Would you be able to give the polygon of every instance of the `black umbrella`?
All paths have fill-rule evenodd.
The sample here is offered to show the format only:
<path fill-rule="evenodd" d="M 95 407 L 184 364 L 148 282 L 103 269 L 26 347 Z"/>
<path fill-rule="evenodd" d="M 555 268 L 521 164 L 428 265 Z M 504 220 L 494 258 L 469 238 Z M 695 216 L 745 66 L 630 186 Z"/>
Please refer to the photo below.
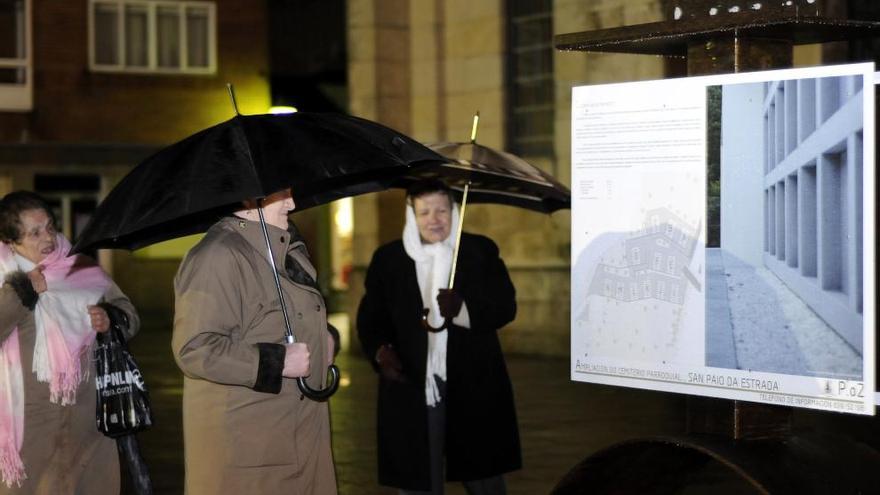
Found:
<path fill-rule="evenodd" d="M 162 241 L 204 231 L 222 216 L 241 208 L 241 200 L 249 198 L 262 198 L 285 188 L 291 188 L 297 211 L 345 197 L 386 189 L 398 177 L 420 166 L 447 160 L 405 135 L 377 123 L 348 115 L 298 112 L 284 115 L 238 115 L 227 121 L 199 132 L 161 150 L 142 162 L 120 181 L 102 202 L 75 244 L 72 253 L 100 248 L 135 249 Z"/>
<path fill-rule="evenodd" d="M 509 205 L 544 213 L 571 208 L 570 190 L 552 176 L 516 155 L 477 144 L 476 137 L 479 115 L 478 111 L 474 117 L 470 142 L 445 142 L 428 145 L 431 149 L 445 156 L 450 160 L 416 170 L 397 182 L 406 183 L 425 178 L 441 179 L 460 195 L 461 204 L 460 215 L 448 287 L 453 288 L 461 234 L 467 203 L 489 203 Z M 441 327 L 432 327 L 427 320 L 429 309 L 423 311 L 422 325 L 429 331 L 439 332 L 450 325 L 448 318 Z"/>
<path fill-rule="evenodd" d="M 299 112 L 282 115 L 238 115 L 227 121 L 197 133 L 156 153 L 134 168 L 104 199 L 77 241 L 72 252 L 103 248 L 135 249 L 158 242 L 204 231 L 221 217 L 241 209 L 242 199 L 261 198 L 290 187 L 298 210 L 346 197 L 385 189 L 398 177 L 418 167 L 444 161 L 443 157 L 404 135 L 374 122 L 348 115 Z M 338 368 L 331 364 L 329 386 L 323 390 L 312 390 L 302 377 L 297 383 L 303 394 L 315 400 L 325 399 L 334 393 L 338 385 Z M 287 343 L 295 342 L 274 261 L 269 255 L 285 322 Z M 268 250 L 269 241 L 262 210 L 258 210 Z"/>
<path fill-rule="evenodd" d="M 133 491 L 137 495 L 152 495 L 153 491 L 152 482 L 146 462 L 141 454 L 139 444 L 135 433 L 127 434 L 116 438 L 117 448 L 121 459 L 125 460 L 125 466 Z"/>

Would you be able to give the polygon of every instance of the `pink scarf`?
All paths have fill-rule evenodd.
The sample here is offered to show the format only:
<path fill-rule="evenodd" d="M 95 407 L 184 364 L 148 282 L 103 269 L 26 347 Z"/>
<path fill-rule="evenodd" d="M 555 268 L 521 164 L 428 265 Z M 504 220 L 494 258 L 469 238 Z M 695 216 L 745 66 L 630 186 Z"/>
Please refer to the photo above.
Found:
<path fill-rule="evenodd" d="M 59 233 L 56 239 L 57 248 L 41 262 L 48 289 L 40 294 L 34 313 L 36 331 L 32 371 L 37 375 L 37 380 L 49 384 L 51 402 L 66 405 L 75 403 L 77 385 L 88 377 L 88 370 L 81 370 L 81 356 L 90 347 L 95 338 L 86 306 L 97 303 L 110 285 L 110 278 L 91 260 L 81 256 L 68 257 L 70 243 Z M 27 476 L 19 453 L 22 445 L 24 429 L 24 389 L 17 327 L 0 346 L 0 473 L 7 486 L 20 485 Z M 5 243 L 0 243 L 0 285 L 4 281 L 7 274 L 21 269 L 12 250 Z"/>

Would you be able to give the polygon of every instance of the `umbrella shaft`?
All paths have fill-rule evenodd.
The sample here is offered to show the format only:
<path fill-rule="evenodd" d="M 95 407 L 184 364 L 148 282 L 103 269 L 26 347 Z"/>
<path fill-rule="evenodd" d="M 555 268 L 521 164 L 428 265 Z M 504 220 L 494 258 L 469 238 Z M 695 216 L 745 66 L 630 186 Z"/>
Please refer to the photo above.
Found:
<path fill-rule="evenodd" d="M 258 200 L 257 210 L 263 235 L 266 245 L 269 262 L 271 266 L 275 285 L 278 295 L 285 326 L 285 339 L 288 344 L 295 343 L 296 340 L 292 330 L 288 313 L 274 257 L 272 253 L 271 245 L 265 220 L 262 207 L 262 200 Z"/>
<path fill-rule="evenodd" d="M 470 182 L 465 184 L 461 206 L 459 220 L 457 228 L 455 245 L 454 247 L 452 263 L 450 273 L 448 288 L 452 290 L 454 282 L 460 242 L 463 228 L 463 224 L 467 203 L 467 199 L 470 183 Z"/>

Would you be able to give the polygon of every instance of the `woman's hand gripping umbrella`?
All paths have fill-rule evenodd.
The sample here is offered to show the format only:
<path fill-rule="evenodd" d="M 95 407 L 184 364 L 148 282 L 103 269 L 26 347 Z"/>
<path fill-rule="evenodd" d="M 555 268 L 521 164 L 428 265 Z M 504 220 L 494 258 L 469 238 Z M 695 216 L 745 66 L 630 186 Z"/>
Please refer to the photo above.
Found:
<path fill-rule="evenodd" d="M 428 146 L 433 150 L 446 157 L 448 161 L 421 168 L 406 176 L 403 182 L 409 182 L 425 178 L 436 178 L 448 183 L 451 188 L 461 193 L 461 203 L 448 288 L 441 290 L 439 298 L 442 305 L 452 306 L 457 303 L 454 285 L 462 229 L 469 193 L 472 202 L 483 203 L 504 204 L 545 213 L 570 208 L 570 190 L 550 175 L 515 155 L 477 144 L 476 137 L 479 120 L 479 111 L 474 117 L 470 142 L 463 143 L 437 143 Z M 444 323 L 437 328 L 428 322 L 429 311 L 426 307 L 423 311 L 422 323 L 425 329 L 431 332 L 438 332 L 450 326 L 452 318 L 446 317 Z M 448 313 L 455 314 L 454 307 L 450 307 Z"/>
<path fill-rule="evenodd" d="M 283 317 L 285 329 L 285 340 L 287 344 L 293 344 L 297 342 L 291 326 L 289 314 L 284 299 L 284 294 L 282 290 L 277 268 L 274 257 L 271 254 L 272 250 L 265 218 L 262 207 L 258 207 L 258 212 L 262 233 L 265 241 L 269 259 L 272 267 L 272 271 Z M 308 397 L 313 400 L 326 400 L 338 390 L 340 374 L 338 367 L 334 364 L 330 364 L 327 371 L 328 375 L 328 384 L 326 388 L 320 389 L 313 389 L 306 381 L 305 377 L 297 377 L 297 385 L 303 395 Z"/>

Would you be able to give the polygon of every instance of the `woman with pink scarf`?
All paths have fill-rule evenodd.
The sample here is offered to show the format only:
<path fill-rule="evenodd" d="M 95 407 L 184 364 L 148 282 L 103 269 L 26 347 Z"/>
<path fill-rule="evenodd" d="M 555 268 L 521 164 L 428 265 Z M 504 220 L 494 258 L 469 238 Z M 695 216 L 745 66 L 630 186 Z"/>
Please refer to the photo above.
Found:
<path fill-rule="evenodd" d="M 51 209 L 44 199 L 33 193 L 20 191 L 6 195 L 0 202 L 0 368 L 0 494 L 118 494 L 120 489 L 118 457 L 115 442 L 97 431 L 95 419 L 95 396 L 93 350 L 96 332 L 105 332 L 114 324 L 119 324 L 128 338 L 140 327 L 137 313 L 129 300 L 94 261 L 81 255 L 69 256 L 70 242 L 58 232 Z"/>

